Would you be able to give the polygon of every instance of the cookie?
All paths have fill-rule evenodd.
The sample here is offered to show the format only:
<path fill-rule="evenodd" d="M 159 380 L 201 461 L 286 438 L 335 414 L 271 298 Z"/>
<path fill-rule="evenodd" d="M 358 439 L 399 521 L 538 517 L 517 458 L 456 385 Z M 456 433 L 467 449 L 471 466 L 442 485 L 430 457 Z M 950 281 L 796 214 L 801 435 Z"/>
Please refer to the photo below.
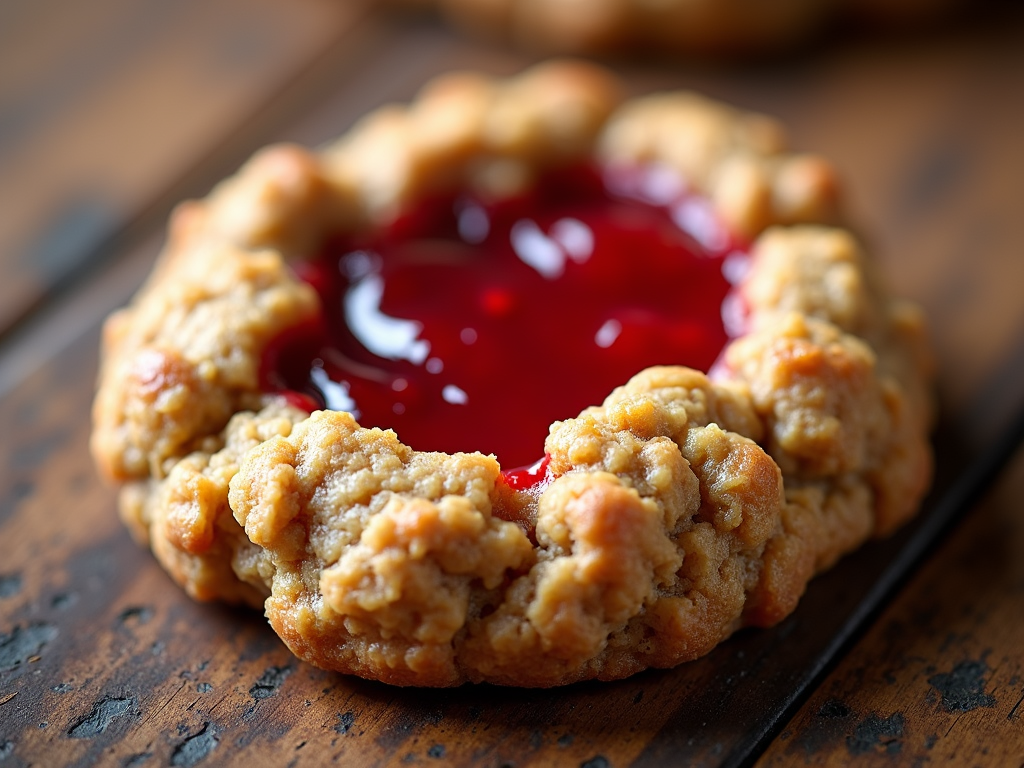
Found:
<path fill-rule="evenodd" d="M 655 52 L 718 57 L 747 57 L 781 52 L 801 46 L 822 33 L 831 23 L 853 23 L 880 29 L 918 26 L 948 15 L 958 0 L 903 0 L 899 2 L 872 0 L 777 0 L 771 3 L 753 3 L 740 0 L 503 0 L 391 0 L 401 5 L 436 7 L 447 18 L 476 35 L 510 42 L 521 48 L 550 53 L 599 53 Z"/>
<path fill-rule="evenodd" d="M 315 665 L 399 685 L 452 686 L 468 681 L 539 687 L 629 675 L 698 658 L 742 626 L 770 626 L 792 612 L 811 577 L 872 536 L 887 535 L 913 515 L 930 479 L 930 362 L 920 310 L 887 294 L 858 240 L 839 224 L 838 183 L 826 161 L 788 151 L 779 124 L 685 92 L 624 99 L 613 75 L 584 63 L 553 61 L 505 81 L 465 72 L 434 80 L 411 104 L 381 107 L 320 152 L 289 145 L 266 148 L 203 200 L 179 205 L 154 272 L 132 302 L 105 322 L 91 448 L 101 472 L 120 486 L 120 515 L 174 579 L 193 597 L 260 606 L 289 649 Z"/>

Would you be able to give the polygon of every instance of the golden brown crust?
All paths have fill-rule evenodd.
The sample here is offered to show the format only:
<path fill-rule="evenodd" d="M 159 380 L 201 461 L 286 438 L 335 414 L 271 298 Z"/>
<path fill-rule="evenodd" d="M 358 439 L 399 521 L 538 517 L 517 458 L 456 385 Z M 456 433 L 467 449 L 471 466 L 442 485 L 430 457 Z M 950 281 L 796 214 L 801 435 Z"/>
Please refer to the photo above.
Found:
<path fill-rule="evenodd" d="M 928 481 L 929 364 L 919 312 L 885 296 L 851 235 L 826 225 L 837 219 L 837 183 L 823 160 L 788 153 L 778 124 L 683 93 L 619 102 L 617 83 L 602 71 L 576 62 L 543 65 L 507 82 L 461 73 L 431 84 L 413 105 L 384 107 L 318 155 L 290 145 L 266 149 L 204 201 L 179 208 L 165 251 L 144 290 L 106 324 L 92 448 L 102 472 L 122 484 L 121 515 L 177 582 L 197 598 L 263 604 L 272 625 L 295 653 L 321 666 L 402 685 L 448 686 L 471 680 L 546 687 L 589 678 L 611 679 L 696 658 L 743 625 L 771 625 L 791 613 L 811 576 L 872 535 L 886 534 L 912 514 Z M 609 394 L 604 403 L 552 425 L 545 447 L 553 480 L 528 491 L 512 491 L 493 456 L 415 452 L 389 431 L 360 427 L 348 413 L 301 411 L 260 390 L 259 365 L 266 344 L 319 312 L 316 294 L 290 274 L 287 261 L 308 256 L 328 234 L 382 225 L 408 200 L 445 188 L 469 187 L 480 195 L 501 196 L 520 190 L 543 169 L 589 157 L 608 163 L 660 164 L 707 196 L 734 229 L 755 239 L 751 267 L 741 286 L 746 333 L 731 343 L 711 375 L 679 367 L 650 368 Z"/>

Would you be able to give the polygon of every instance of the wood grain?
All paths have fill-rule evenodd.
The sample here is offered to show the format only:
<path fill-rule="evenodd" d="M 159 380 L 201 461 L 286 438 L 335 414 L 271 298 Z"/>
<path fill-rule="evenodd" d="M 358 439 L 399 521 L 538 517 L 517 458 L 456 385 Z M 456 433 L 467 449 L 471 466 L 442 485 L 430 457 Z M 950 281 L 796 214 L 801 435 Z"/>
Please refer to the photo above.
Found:
<path fill-rule="evenodd" d="M 67 0 L 9 4 L 0 27 L 0 201 L 4 214 L 0 219 L 0 334 L 11 327 L 55 288 L 85 268 L 122 229 L 217 148 L 285 87 L 343 37 L 368 4 L 360 0 L 342 3 L 319 0 L 185 0 L 181 2 L 105 0 L 82 3 Z"/>
<path fill-rule="evenodd" d="M 1019 640 L 1024 632 L 1024 561 L 1019 554 L 1024 550 L 1024 453 L 1020 453 L 1009 474 L 980 502 L 975 512 L 948 540 L 806 704 L 762 758 L 757 766 L 807 765 L 822 766 L 914 764 L 957 765 L 1019 765 L 1024 754 L 1021 720 L 1024 715 L 1024 657 Z"/>
<path fill-rule="evenodd" d="M 100 314 L 124 299 L 125 284 L 98 277 L 76 286 L 75 300 L 25 340 L 45 351 L 38 365 L 22 367 L 0 403 L 0 673 L 0 756 L 6 765 L 369 765 L 412 764 L 469 766 L 648 766 L 737 764 L 775 732 L 778 717 L 813 678 L 814 663 L 915 529 L 868 546 L 813 583 L 795 615 L 773 630 L 742 632 L 696 663 L 611 684 L 582 684 L 548 692 L 471 686 L 451 691 L 402 690 L 322 672 L 292 658 L 257 614 L 190 601 L 118 524 L 112 492 L 97 481 L 86 449 Z M 1023 159 L 1024 29 L 1008 25 L 945 39 L 870 44 L 858 42 L 802 60 L 734 71 L 639 65 L 623 69 L 633 89 L 685 86 L 780 116 L 801 148 L 823 151 L 838 162 L 846 178 L 850 206 L 889 281 L 928 308 L 935 332 L 945 429 L 940 437 L 940 494 L 1024 402 L 1024 307 L 1016 296 L 1024 280 Z M 1020 523 L 1021 466 L 958 535 L 935 553 L 922 573 L 809 701 L 763 758 L 771 765 L 802 761 L 843 764 L 855 755 L 890 762 L 909 757 L 965 756 L 992 766 L 1024 751 L 1015 702 L 1024 694 L 1014 642 L 1020 631 Z M 509 72 L 526 62 L 521 56 L 464 43 L 437 26 L 379 24 L 304 85 L 307 105 L 267 137 L 319 143 L 343 131 L 361 112 L 387 100 L 406 98 L 431 74 L 460 65 Z M 139 275 L 153 258 L 157 232 L 148 241 L 113 258 L 111 265 Z M 244 127 L 242 107 L 199 134 Z M 171 182 L 154 164 L 138 177 L 157 190 Z M 944 691 L 972 705 L 970 712 L 948 712 Z M 1001 740 L 986 756 L 974 730 Z M 985 600 L 970 602 L 975 583 L 986 583 Z M 30 3 L 0 10 L 30 14 Z"/>

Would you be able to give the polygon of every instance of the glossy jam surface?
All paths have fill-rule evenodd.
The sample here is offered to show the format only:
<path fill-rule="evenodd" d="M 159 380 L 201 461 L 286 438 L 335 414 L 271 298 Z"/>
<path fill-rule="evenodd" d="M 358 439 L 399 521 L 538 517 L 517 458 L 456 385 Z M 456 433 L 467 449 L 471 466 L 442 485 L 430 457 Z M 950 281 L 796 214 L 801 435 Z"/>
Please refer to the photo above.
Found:
<path fill-rule="evenodd" d="M 540 457 L 550 422 L 575 416 L 647 366 L 679 363 L 707 371 L 728 339 L 722 311 L 731 286 L 722 274 L 745 259 L 703 199 L 687 193 L 674 177 L 654 171 L 597 171 L 580 169 L 546 177 L 530 195 L 494 204 L 464 198 L 430 201 L 407 213 L 387 229 L 329 244 L 320 258 L 298 266 L 298 275 L 316 287 L 324 302 L 322 321 L 279 338 L 264 358 L 264 386 L 291 394 L 296 402 L 352 412 L 362 425 L 393 428 L 403 442 L 418 450 L 479 451 L 496 454 L 505 468 L 529 465 Z M 505 477 L 514 486 L 533 482 L 527 469 Z"/>

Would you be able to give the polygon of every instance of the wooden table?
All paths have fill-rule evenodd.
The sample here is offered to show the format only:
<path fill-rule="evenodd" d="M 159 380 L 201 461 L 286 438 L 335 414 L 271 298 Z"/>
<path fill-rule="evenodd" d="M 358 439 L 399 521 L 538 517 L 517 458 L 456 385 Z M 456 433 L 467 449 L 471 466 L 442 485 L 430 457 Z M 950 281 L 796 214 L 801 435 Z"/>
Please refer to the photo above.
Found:
<path fill-rule="evenodd" d="M 293 659 L 257 614 L 190 602 L 129 538 L 116 519 L 113 491 L 98 482 L 86 450 L 100 321 L 134 291 L 153 261 L 170 205 L 184 196 L 200 195 L 260 145 L 280 138 L 317 144 L 345 130 L 359 114 L 388 100 L 407 99 L 430 75 L 459 66 L 512 73 L 529 61 L 520 54 L 467 42 L 433 21 L 395 21 L 358 0 L 185 0 L 179 2 L 14 0 L 0 6 L 0 563 L 0 765 L 320 765 L 587 766 L 933 764 L 1022 765 L 1024 752 L 1024 457 L 1018 453 L 1024 390 L 1024 25 L 1014 12 L 908 38 L 849 36 L 790 60 L 727 69 L 678 61 L 617 66 L 637 90 L 685 86 L 784 119 L 798 147 L 830 156 L 844 174 L 849 217 L 866 236 L 894 290 L 919 300 L 929 313 L 938 363 L 943 418 L 936 437 L 939 477 L 919 521 L 890 540 L 871 544 L 814 582 L 794 616 L 770 631 L 744 631 L 698 662 L 613 683 L 534 692 L 473 685 L 450 691 L 403 690 L 323 672 Z"/>

